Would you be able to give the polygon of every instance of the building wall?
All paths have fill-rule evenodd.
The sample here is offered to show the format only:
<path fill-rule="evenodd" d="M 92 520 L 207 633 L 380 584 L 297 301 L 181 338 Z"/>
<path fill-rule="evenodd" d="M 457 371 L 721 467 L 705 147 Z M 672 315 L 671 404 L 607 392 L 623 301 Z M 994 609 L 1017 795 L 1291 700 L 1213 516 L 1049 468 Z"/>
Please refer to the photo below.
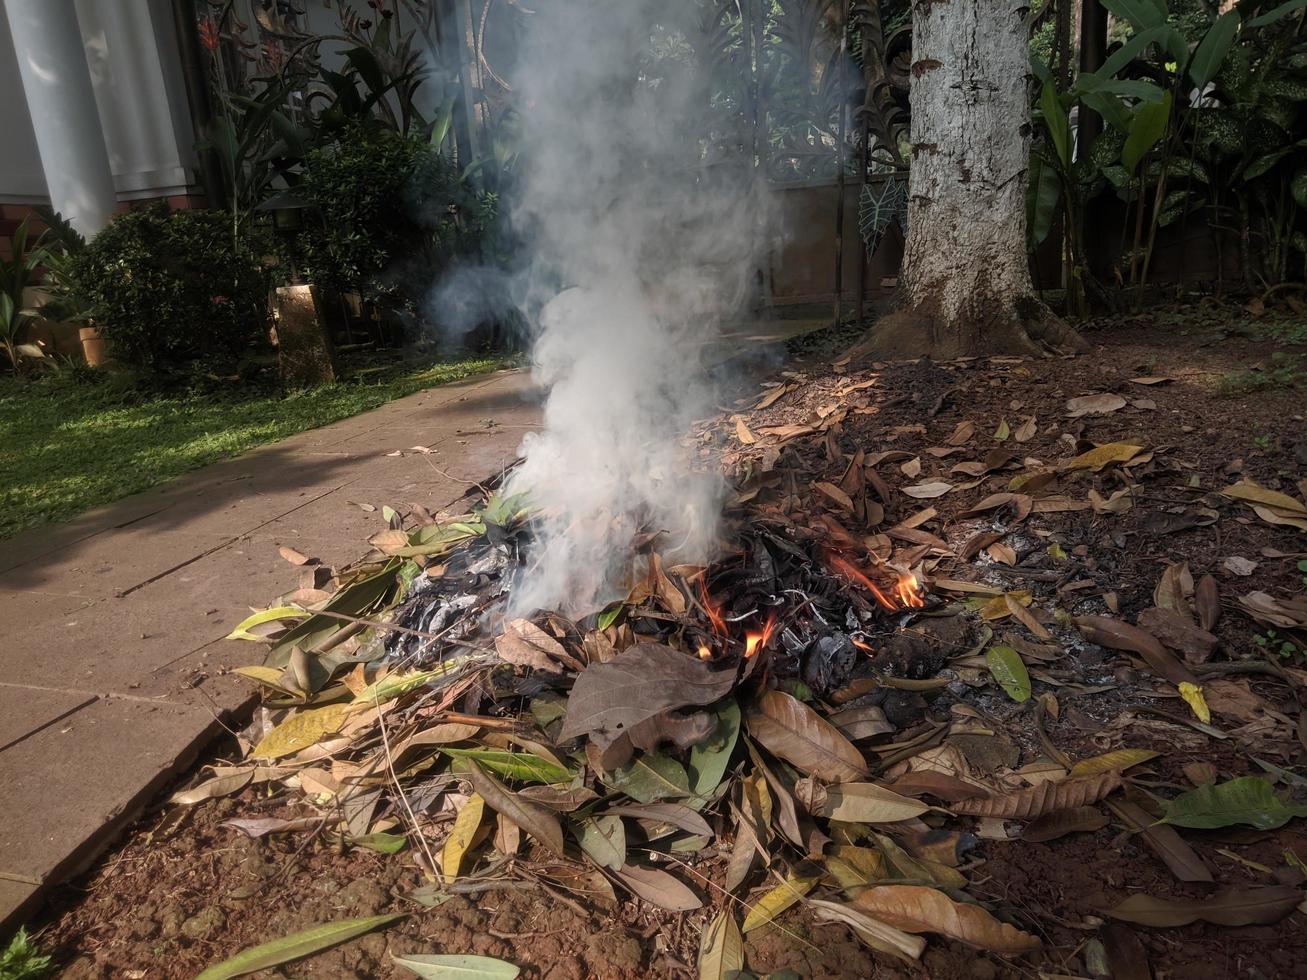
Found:
<path fill-rule="evenodd" d="M 179 204 L 191 202 L 197 190 L 197 157 L 169 0 L 75 0 L 118 198 L 123 207 L 142 199 L 168 198 Z M 5 248 L 13 225 L 27 213 L 27 205 L 49 201 L 34 131 L 25 100 L 8 20 L 0 3 L 0 131 L 5 152 L 0 153 L 0 248 Z"/>

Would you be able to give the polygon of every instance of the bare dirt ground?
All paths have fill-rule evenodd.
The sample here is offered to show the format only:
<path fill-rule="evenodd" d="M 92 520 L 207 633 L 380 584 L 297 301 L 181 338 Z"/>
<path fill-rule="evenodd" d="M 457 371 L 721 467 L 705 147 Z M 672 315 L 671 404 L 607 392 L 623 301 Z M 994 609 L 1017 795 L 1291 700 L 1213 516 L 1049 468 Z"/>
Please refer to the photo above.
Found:
<path fill-rule="evenodd" d="M 785 369 L 794 393 L 746 417 L 751 430 L 806 422 L 852 380 L 876 374 L 872 411 L 848 415 L 836 436 L 844 450 L 902 450 L 921 460 L 922 470 L 911 478 L 895 464 L 882 469 L 893 488 L 935 479 L 959 481 L 949 468 L 1001 444 L 1018 458 L 1056 459 L 1083 445 L 1129 441 L 1156 451 L 1149 477 L 1127 513 L 1101 514 L 1089 509 L 1036 513 L 1010 541 L 1019 565 L 978 558 L 971 570 L 979 580 L 1019 582 L 1039 595 L 1081 582 L 1062 604 L 1111 601 L 1128 621 L 1151 605 L 1160 572 L 1180 561 L 1218 580 L 1224 612 L 1214 631 L 1221 641 L 1220 663 L 1270 662 L 1270 671 L 1205 677 L 1219 741 L 1185 727 L 1183 702 L 1149 699 L 1173 718 L 1126 712 L 1136 671 L 1122 655 L 1093 648 L 1076 652 L 1075 671 L 1115 677 L 1118 688 L 1088 694 L 1035 681 L 1063 702 L 1058 716 L 1043 718 L 1048 741 L 1074 759 L 1128 745 L 1159 751 L 1142 780 L 1168 795 L 1193 786 L 1194 762 L 1210 765 L 1221 780 L 1281 768 L 1280 795 L 1300 791 L 1307 752 L 1301 703 L 1303 657 L 1280 650 L 1282 639 L 1239 612 L 1236 597 L 1252 592 L 1302 594 L 1307 531 L 1268 524 L 1237 501 L 1215 499 L 1211 491 L 1244 477 L 1289 493 L 1307 473 L 1307 374 L 1293 372 L 1307 335 L 1304 324 L 1254 318 L 1237 309 L 1202 304 L 1088 325 L 1093 354 L 1065 359 L 852 365 L 832 374 L 833 341 L 810 343 Z M 245 948 L 323 921 L 395 911 L 412 913 L 395 925 L 265 975 L 326 978 L 409 976 L 389 959 L 405 952 L 480 953 L 520 964 L 526 978 L 693 976 L 700 929 L 713 909 L 677 916 L 631 900 L 612 904 L 531 886 L 458 896 L 431 910 L 404 899 L 424 881 L 412 861 L 356 848 L 343 852 L 324 838 L 273 834 L 254 840 L 220 824 L 233 816 L 303 816 L 286 791 L 253 786 L 236 797 L 202 803 L 181 814 L 147 815 L 95 869 L 59 891 L 36 931 L 67 977 L 186 977 Z M 1100 829 L 1043 843 L 982 837 L 964 865 L 973 897 L 1039 931 L 1043 952 L 1009 959 L 935 938 L 917 966 L 866 949 L 845 927 L 818 923 L 797 907 L 745 938 L 748 967 L 757 974 L 786 970 L 812 978 L 1112 976 L 1195 978 L 1304 976 L 1307 914 L 1298 910 L 1272 925 L 1106 926 L 1104 912 L 1131 894 L 1202 898 L 1212 887 L 1179 882 L 1140 836 L 1114 818 Z M 1299 820 L 1275 830 L 1185 831 L 1184 837 L 1222 885 L 1299 884 L 1295 861 L 1307 859 L 1307 823 Z M 1030 715 L 1000 695 L 987 701 L 991 717 L 1028 763 L 1045 754 Z M 926 501 L 939 511 L 930 529 L 954 542 L 975 495 L 949 494 Z M 1128 404 L 1107 414 L 1067 418 L 1067 400 L 1100 392 L 1122 394 Z M 929 454 L 968 420 L 978 433 L 968 452 L 940 459 Z M 1082 501 L 1091 486 L 1105 499 L 1122 484 L 1107 473 L 1084 476 L 1066 495 Z M 990 435 L 1032 417 L 1037 431 L 1019 444 Z M 818 470 L 821 442 L 794 446 Z M 1056 569 L 1056 576 L 1023 577 L 1019 568 Z M 1056 544 L 1060 558 L 1027 561 Z"/>

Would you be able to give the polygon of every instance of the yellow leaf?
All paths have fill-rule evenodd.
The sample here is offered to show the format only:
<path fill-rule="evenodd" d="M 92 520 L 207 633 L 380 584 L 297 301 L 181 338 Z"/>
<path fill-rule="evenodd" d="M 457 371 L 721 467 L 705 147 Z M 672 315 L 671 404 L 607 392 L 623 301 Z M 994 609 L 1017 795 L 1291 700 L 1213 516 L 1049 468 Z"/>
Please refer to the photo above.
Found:
<path fill-rule="evenodd" d="M 757 903 L 750 907 L 743 924 L 742 931 L 747 933 L 770 922 L 777 916 L 796 903 L 813 888 L 821 876 L 797 877 L 791 873 L 784 881 L 763 896 Z"/>
<path fill-rule="evenodd" d="M 1011 436 L 1011 431 L 1007 421 L 1003 418 L 994 434 L 995 440 L 1001 442 L 1006 440 Z"/>
<path fill-rule="evenodd" d="M 823 857 L 827 870 L 839 885 L 848 892 L 880 882 L 889 877 L 884 859 L 879 852 L 870 848 L 853 845 L 829 845 Z"/>
<path fill-rule="evenodd" d="M 1179 683 L 1179 692 L 1181 696 L 1187 703 L 1196 717 L 1203 723 L 1210 723 L 1211 715 L 1201 687 L 1188 681 Z"/>
<path fill-rule="evenodd" d="M 749 445 L 753 444 L 757 442 L 757 438 L 751 431 L 742 417 L 737 416 L 735 419 L 736 436 L 742 444 Z"/>
<path fill-rule="evenodd" d="M 458 671 L 468 658 L 461 657 L 450 659 L 432 669 L 403 674 L 389 674 L 356 694 L 353 704 L 358 705 L 382 704 L 399 697 L 434 679 Z"/>
<path fill-rule="evenodd" d="M 239 624 L 224 638 L 231 640 L 244 640 L 258 642 L 269 642 L 269 637 L 248 632 L 252 628 L 287 619 L 301 619 L 311 615 L 305 610 L 295 606 L 280 606 L 259 611 L 248 617 Z"/>
<path fill-rule="evenodd" d="M 1020 590 L 1015 592 L 999 595 L 983 605 L 980 609 L 981 617 L 988 621 L 1002 620 L 1013 613 L 1008 603 L 1009 597 L 1014 601 L 1022 606 L 1029 606 L 1033 600 L 1030 592 Z"/>
<path fill-rule="evenodd" d="M 441 858 L 442 873 L 448 883 L 457 878 L 463 857 L 472 844 L 482 821 L 484 813 L 484 800 L 479 794 L 473 793 L 458 813 L 452 828 L 444 843 Z"/>
<path fill-rule="evenodd" d="M 1307 515 L 1307 505 L 1285 494 L 1265 488 L 1246 478 L 1220 491 L 1221 495 L 1226 497 L 1263 505 L 1301 515 Z"/>
<path fill-rule="evenodd" d="M 351 712 L 351 704 L 333 704 L 318 709 L 296 712 L 265 735 L 252 752 L 254 758 L 275 759 L 292 754 L 315 744 L 327 736 L 340 730 Z"/>
<path fill-rule="evenodd" d="M 1070 778 L 1082 778 L 1116 770 L 1123 770 L 1157 757 L 1161 754 L 1153 750 L 1127 748 L 1113 751 L 1076 762 L 1070 771 Z"/>
<path fill-rule="evenodd" d="M 1142 447 L 1126 443 L 1117 442 L 1105 444 L 1074 458 L 1061 467 L 1066 470 L 1090 469 L 1096 472 L 1113 463 L 1126 463 L 1142 452 Z"/>
<path fill-rule="evenodd" d="M 283 670 L 263 665 L 252 665 L 248 666 L 235 668 L 233 672 L 250 678 L 277 691 L 301 698 L 302 692 L 290 690 L 282 681 Z"/>

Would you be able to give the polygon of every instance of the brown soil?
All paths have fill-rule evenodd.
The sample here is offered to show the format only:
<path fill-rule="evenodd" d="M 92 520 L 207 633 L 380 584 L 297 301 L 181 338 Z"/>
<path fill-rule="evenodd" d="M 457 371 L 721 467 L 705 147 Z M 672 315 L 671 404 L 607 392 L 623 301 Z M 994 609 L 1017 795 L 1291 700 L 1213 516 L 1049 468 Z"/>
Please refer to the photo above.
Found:
<path fill-rule="evenodd" d="M 1164 534 L 1149 516 L 1201 497 L 1185 489 L 1194 474 L 1207 489 L 1232 481 L 1239 472 L 1289 492 L 1307 468 L 1301 388 L 1228 396 L 1217 389 L 1226 373 L 1267 363 L 1279 345 L 1247 334 L 1247 324 L 1229 311 L 1195 307 L 1084 332 L 1095 352 L 1072 359 L 897 364 L 879 368 L 879 413 L 849 416 L 839 437 L 844 448 L 917 450 L 940 445 L 960 420 L 973 419 L 983 448 L 1000 420 L 1036 415 L 1041 431 L 1017 448 L 1023 457 L 1066 458 L 1071 440 L 1133 440 L 1160 449 L 1146 500 L 1122 517 L 1098 517 L 1091 511 L 1037 514 L 1027 526 L 1049 532 L 1028 547 L 1059 543 L 1094 586 L 1086 595 L 1116 592 L 1125 618 L 1148 606 L 1160 569 L 1176 560 L 1217 576 L 1227 610 L 1217 629 L 1227 660 L 1265 655 L 1252 638 L 1264 630 L 1234 612 L 1233 597 L 1255 589 L 1283 593 L 1303 588 L 1295 559 L 1267 559 L 1260 550 L 1307 551 L 1307 534 L 1268 525 L 1234 502 L 1207 498 L 1221 519 L 1207 526 Z M 247 947 L 320 922 L 389 911 L 413 913 L 391 927 L 266 975 L 313 977 L 408 977 L 389 958 L 406 952 L 480 953 L 513 961 L 532 978 L 693 976 L 698 934 L 711 909 L 678 917 L 628 900 L 608 910 L 590 902 L 575 908 L 536 886 L 457 897 L 431 910 L 402 898 L 424 882 L 409 859 L 357 849 L 342 853 L 324 839 L 291 833 L 254 840 L 219 824 L 233 817 L 305 815 L 293 798 L 263 789 L 199 805 L 179 825 L 157 815 L 147 817 L 87 876 L 59 890 L 36 935 L 69 977 L 186 977 Z M 1153 852 L 1114 821 L 1098 832 L 1068 836 L 1046 844 L 983 840 L 966 870 L 973 897 L 1043 935 L 1045 952 L 1011 961 L 935 938 L 915 968 L 867 950 L 845 928 L 818 924 L 800 910 L 748 936 L 747 963 L 757 973 L 787 969 L 812 978 L 896 977 L 971 978 L 1105 975 L 1103 912 L 1135 891 L 1164 896 L 1203 895 L 1203 887 L 1177 883 Z M 1307 944 L 1307 916 L 1298 911 L 1275 925 L 1225 928 L 1199 924 L 1173 930 L 1133 927 L 1158 978 L 1302 977 Z M 1212 705 L 1229 741 L 1163 739 L 1141 724 L 1130 728 L 1128 744 L 1164 753 L 1149 769 L 1148 785 L 1172 793 L 1189 785 L 1182 771 L 1193 760 L 1212 763 L 1223 778 L 1260 772 L 1251 755 L 1290 768 L 1304 763 L 1304 745 L 1258 738 L 1258 720 L 1267 708 L 1298 718 L 1295 690 L 1270 677 L 1250 674 L 1226 679 L 1250 694 L 1243 708 Z M 1285 870 L 1285 850 L 1307 859 L 1307 824 L 1299 820 L 1277 831 L 1184 833 L 1223 884 L 1268 884 L 1274 879 L 1236 859 Z M 1122 695 L 1079 698 L 1060 695 L 1064 711 L 1046 726 L 1053 745 L 1077 758 L 1123 744 L 1112 723 L 1123 709 Z M 811 353 L 791 366 L 811 383 L 748 421 L 754 427 L 803 421 L 827 392 L 873 367 L 852 365 L 844 375 L 825 374 L 828 360 Z M 990 702 L 996 719 L 1031 762 L 1043 754 L 1028 713 L 999 698 Z M 1154 401 L 1101 417 L 1066 419 L 1065 400 L 1095 391 Z M 940 460 L 923 455 L 923 473 L 913 480 L 883 466 L 886 479 L 897 486 L 944 475 L 969 454 Z M 932 499 L 943 519 L 931 530 L 951 539 L 964 530 L 950 519 L 973 495 Z M 1251 577 L 1234 577 L 1220 567 L 1232 554 L 1259 562 Z M 1116 477 L 1082 476 L 1071 495 L 1082 499 L 1090 485 L 1109 495 Z M 710 849 L 695 869 L 719 881 L 721 869 Z M 1146 388 L 1128 379 L 1163 374 L 1175 380 Z M 1109 672 L 1126 661 L 1110 653 Z M 1183 705 L 1161 702 L 1178 716 Z"/>

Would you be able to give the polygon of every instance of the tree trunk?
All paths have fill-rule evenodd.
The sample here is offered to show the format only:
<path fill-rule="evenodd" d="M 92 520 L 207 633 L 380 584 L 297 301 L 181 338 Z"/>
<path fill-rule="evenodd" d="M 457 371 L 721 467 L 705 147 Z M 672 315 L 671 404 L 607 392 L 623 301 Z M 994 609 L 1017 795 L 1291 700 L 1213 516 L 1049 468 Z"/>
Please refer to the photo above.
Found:
<path fill-rule="evenodd" d="M 861 348 L 881 355 L 950 357 L 982 353 L 1042 353 L 1044 345 L 1085 348 L 1085 343 L 1038 299 L 1032 287 L 1026 245 L 1025 193 L 1031 126 L 1028 84 L 1031 74 L 1025 23 L 1026 0 L 922 0 L 914 5 L 910 103 L 912 159 L 909 183 L 909 225 L 903 268 L 904 297 L 900 310 L 881 320 Z"/>

